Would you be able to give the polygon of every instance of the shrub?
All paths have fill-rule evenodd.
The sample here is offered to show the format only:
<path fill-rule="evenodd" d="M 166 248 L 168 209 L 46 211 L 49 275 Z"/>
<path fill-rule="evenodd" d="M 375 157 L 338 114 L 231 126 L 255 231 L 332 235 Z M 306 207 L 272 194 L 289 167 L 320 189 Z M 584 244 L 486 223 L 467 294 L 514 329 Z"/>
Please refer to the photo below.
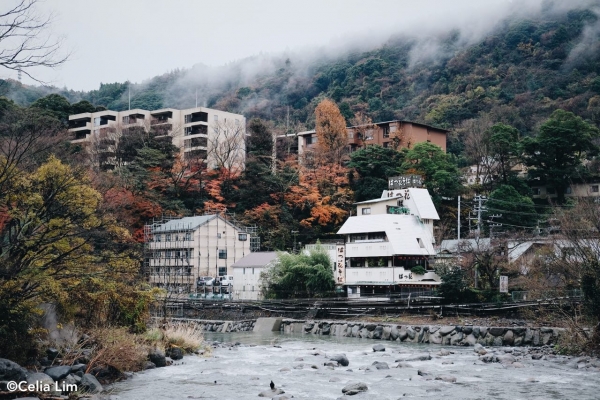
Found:
<path fill-rule="evenodd" d="M 91 337 L 90 341 L 93 343 L 93 350 L 92 357 L 88 365 L 88 371 L 96 367 L 111 367 L 121 372 L 128 371 L 139 371 L 143 368 L 148 357 L 149 350 L 149 346 L 145 341 L 143 336 L 130 333 L 127 328 L 99 328 L 90 333 Z"/>
<path fill-rule="evenodd" d="M 168 347 L 176 346 L 181 348 L 185 351 L 189 353 L 197 351 L 204 346 L 204 336 L 198 325 L 194 324 L 182 324 L 168 325 L 162 330 L 164 344 Z"/>
<path fill-rule="evenodd" d="M 418 275 L 423 275 L 426 273 L 426 269 L 422 266 L 420 265 L 414 266 L 411 270 L 412 273 Z"/>

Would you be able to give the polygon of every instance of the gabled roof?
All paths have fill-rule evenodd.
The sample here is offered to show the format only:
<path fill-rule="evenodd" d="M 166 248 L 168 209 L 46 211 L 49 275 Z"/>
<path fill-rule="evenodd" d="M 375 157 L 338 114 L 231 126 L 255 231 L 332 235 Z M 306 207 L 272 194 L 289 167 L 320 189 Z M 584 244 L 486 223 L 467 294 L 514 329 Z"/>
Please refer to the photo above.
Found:
<path fill-rule="evenodd" d="M 185 231 L 189 230 L 192 231 L 214 219 L 218 218 L 225 223 L 235 227 L 235 226 L 216 213 L 211 215 L 196 216 L 190 217 L 186 217 L 178 219 L 174 219 L 167 222 L 161 225 L 153 227 L 152 232 L 155 233 L 167 232 L 180 231 Z"/>
<path fill-rule="evenodd" d="M 272 263 L 276 260 L 278 256 L 277 252 L 254 252 L 247 255 L 233 264 L 232 263 L 232 267 L 264 267 Z"/>
<path fill-rule="evenodd" d="M 341 235 L 376 232 L 384 231 L 393 249 L 393 254 L 418 255 L 434 255 L 433 239 L 429 230 L 420 222 L 416 216 L 410 215 L 380 214 L 366 216 L 354 216 L 349 218 L 343 225 L 337 233 Z M 421 239 L 422 248 L 418 240 Z M 374 241 L 374 246 L 378 243 Z"/>
<path fill-rule="evenodd" d="M 427 189 L 421 188 L 408 188 L 409 192 L 412 199 L 417 209 L 419 217 L 423 219 L 440 220 L 439 216 L 429 193 Z"/>

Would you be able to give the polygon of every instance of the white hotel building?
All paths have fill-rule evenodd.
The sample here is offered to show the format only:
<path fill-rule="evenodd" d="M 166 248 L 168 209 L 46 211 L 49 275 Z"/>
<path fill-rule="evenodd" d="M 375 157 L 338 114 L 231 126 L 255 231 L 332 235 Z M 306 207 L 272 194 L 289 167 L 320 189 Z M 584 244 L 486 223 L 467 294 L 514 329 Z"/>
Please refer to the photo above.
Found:
<path fill-rule="evenodd" d="M 406 296 L 410 293 L 427 293 L 440 284 L 440 278 L 432 269 L 431 264 L 435 255 L 433 229 L 433 222 L 440 219 L 427 189 L 420 188 L 407 188 L 383 191 L 382 198 L 356 203 L 357 216 L 351 216 L 337 233 L 345 236 L 345 245 L 338 245 L 336 260 L 336 284 L 345 286 L 349 297 L 369 297 Z M 416 273 L 413 269 L 418 269 L 420 273 Z"/>

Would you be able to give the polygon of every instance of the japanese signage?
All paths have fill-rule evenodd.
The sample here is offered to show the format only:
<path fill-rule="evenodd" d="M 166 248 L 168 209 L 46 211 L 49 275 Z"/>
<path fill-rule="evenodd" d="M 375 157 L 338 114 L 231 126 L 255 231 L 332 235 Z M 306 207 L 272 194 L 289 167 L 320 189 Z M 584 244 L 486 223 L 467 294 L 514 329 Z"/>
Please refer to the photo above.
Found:
<path fill-rule="evenodd" d="M 502 293 L 508 293 L 508 276 L 500 276 L 500 280 L 499 291 Z"/>
<path fill-rule="evenodd" d="M 401 175 L 403 176 L 392 177 L 388 179 L 388 188 L 389 190 L 409 188 L 413 188 L 422 187 L 423 183 L 422 176 L 420 175 Z"/>
<path fill-rule="evenodd" d="M 337 245 L 336 248 L 336 259 L 335 261 L 336 265 L 335 274 L 336 284 L 343 284 L 345 281 L 345 245 Z"/>

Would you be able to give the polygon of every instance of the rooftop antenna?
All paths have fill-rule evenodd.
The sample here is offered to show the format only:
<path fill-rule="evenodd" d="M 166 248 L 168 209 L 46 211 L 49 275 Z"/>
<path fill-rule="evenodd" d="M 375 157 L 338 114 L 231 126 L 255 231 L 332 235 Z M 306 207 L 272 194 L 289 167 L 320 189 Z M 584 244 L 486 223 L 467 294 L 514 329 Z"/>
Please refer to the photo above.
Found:
<path fill-rule="evenodd" d="M 197 109 L 198 105 L 198 91 L 196 87 L 195 103 L 195 106 Z"/>
<path fill-rule="evenodd" d="M 20 83 L 22 79 L 22 71 L 20 70 L 18 70 L 18 79 Z"/>
<path fill-rule="evenodd" d="M 130 82 L 128 85 L 128 109 L 131 110 L 131 99 L 130 86 Z"/>

